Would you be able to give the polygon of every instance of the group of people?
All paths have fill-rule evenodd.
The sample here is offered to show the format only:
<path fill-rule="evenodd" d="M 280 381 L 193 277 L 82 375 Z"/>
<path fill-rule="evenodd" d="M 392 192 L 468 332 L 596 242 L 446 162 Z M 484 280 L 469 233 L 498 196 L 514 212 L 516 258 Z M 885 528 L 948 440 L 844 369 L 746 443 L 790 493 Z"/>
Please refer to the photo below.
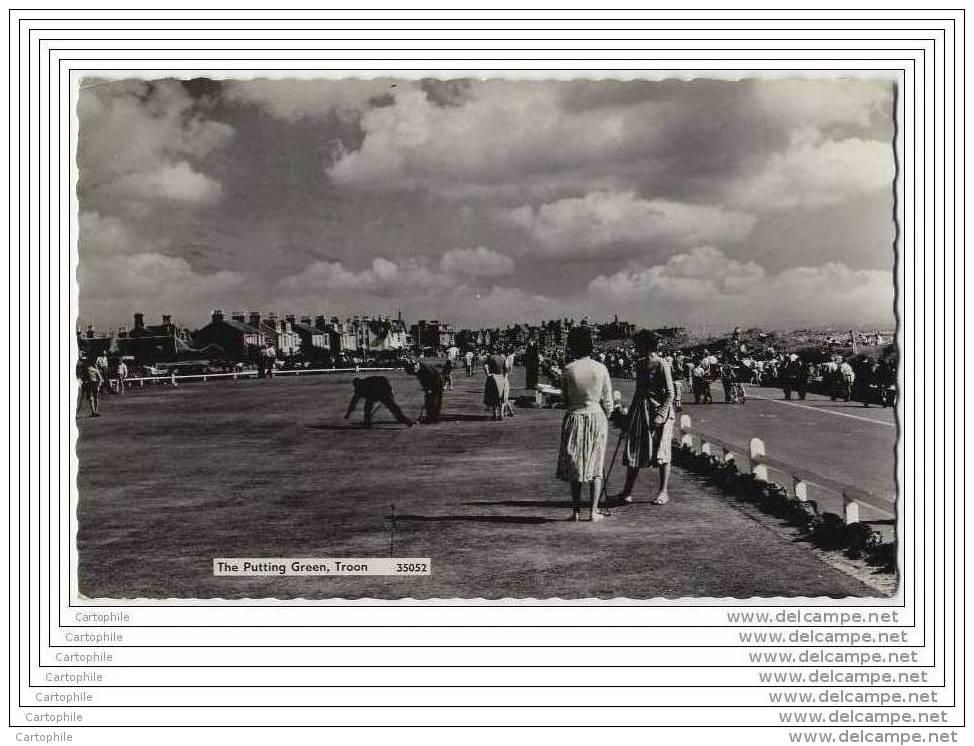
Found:
<path fill-rule="evenodd" d="M 115 360 L 113 366 L 114 370 L 110 371 L 110 362 L 108 356 L 103 353 L 98 355 L 81 355 L 76 365 L 75 376 L 79 384 L 80 394 L 78 401 L 78 415 L 86 408 L 90 417 L 101 417 L 99 409 L 102 394 L 107 390 L 120 395 L 125 393 L 129 372 L 125 360 L 121 358 Z"/>
<path fill-rule="evenodd" d="M 556 477 L 569 483 L 572 497 L 571 521 L 580 521 L 582 514 L 582 493 L 587 486 L 589 494 L 589 521 L 600 521 L 608 514 L 605 487 L 605 460 L 610 420 L 619 408 L 612 393 L 610 373 L 605 364 L 592 358 L 594 346 L 590 331 L 585 327 L 576 327 L 569 332 L 567 355 L 573 359 L 562 368 L 562 398 L 566 411 L 562 425 Z M 626 480 L 622 491 L 611 500 L 616 505 L 630 503 L 640 469 L 652 466 L 660 468 L 658 488 L 653 504 L 667 504 L 676 393 L 671 364 L 659 354 L 660 338 L 651 332 L 642 330 L 635 338 L 636 368 L 636 386 L 630 406 L 621 412 L 620 420 L 623 429 L 617 449 L 624 443 L 623 464 L 626 468 Z M 609 469 L 614 466 L 615 454 Z"/>

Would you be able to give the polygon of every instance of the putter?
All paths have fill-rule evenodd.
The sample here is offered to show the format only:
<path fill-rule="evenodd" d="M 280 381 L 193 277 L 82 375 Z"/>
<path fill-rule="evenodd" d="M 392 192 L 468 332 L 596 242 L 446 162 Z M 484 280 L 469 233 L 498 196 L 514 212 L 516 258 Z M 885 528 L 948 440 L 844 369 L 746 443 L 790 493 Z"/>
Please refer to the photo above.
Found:
<path fill-rule="evenodd" d="M 602 488 L 600 492 L 599 499 L 600 510 L 604 510 L 604 515 L 611 515 L 611 511 L 607 506 L 602 509 L 603 500 L 607 499 L 608 483 L 610 477 L 617 459 L 618 452 L 624 438 L 628 441 L 628 427 L 620 433 L 610 464 L 608 471 L 604 472 Z"/>

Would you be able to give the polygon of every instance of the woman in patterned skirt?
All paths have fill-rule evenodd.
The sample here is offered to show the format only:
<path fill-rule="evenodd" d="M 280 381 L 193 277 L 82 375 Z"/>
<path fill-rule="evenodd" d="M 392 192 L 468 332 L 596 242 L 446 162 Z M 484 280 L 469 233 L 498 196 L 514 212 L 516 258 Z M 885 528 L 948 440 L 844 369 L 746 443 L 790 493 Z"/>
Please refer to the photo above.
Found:
<path fill-rule="evenodd" d="M 653 504 L 662 505 L 669 501 L 668 486 L 674 416 L 673 404 L 675 396 L 672 374 L 669 364 L 658 354 L 659 336 L 645 330 L 637 334 L 635 341 L 637 352 L 640 357 L 637 373 L 636 387 L 629 411 L 629 422 L 623 464 L 628 466 L 625 487 L 617 499 L 622 502 L 632 503 L 631 495 L 641 467 L 659 466 L 659 488 Z"/>
<path fill-rule="evenodd" d="M 591 332 L 587 327 L 574 327 L 568 335 L 568 352 L 573 361 L 564 367 L 561 380 L 562 395 L 567 409 L 562 425 L 557 474 L 558 479 L 570 482 L 573 505 L 571 520 L 578 521 L 580 517 L 582 488 L 587 484 L 591 495 L 591 521 L 598 521 L 604 517 L 598 506 L 602 488 L 604 461 L 608 432 L 608 416 L 612 411 L 613 399 L 608 368 L 590 357 L 593 347 Z"/>

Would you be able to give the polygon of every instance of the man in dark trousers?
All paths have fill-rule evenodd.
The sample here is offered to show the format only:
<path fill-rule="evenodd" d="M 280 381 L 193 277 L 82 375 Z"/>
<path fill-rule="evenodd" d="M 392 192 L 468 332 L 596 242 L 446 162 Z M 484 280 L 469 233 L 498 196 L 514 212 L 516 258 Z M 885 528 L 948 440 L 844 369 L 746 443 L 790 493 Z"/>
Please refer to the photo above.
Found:
<path fill-rule="evenodd" d="M 369 376 L 371 377 L 353 379 L 354 392 L 345 416 L 347 420 L 354 410 L 360 398 L 365 400 L 364 409 L 364 427 L 371 427 L 372 421 L 372 412 L 376 403 L 382 404 L 390 411 L 397 421 L 410 427 L 416 424 L 405 416 L 395 401 L 391 385 L 388 379 L 383 376 Z"/>
<path fill-rule="evenodd" d="M 444 384 L 443 377 L 440 371 L 428 364 L 414 360 L 406 363 L 405 369 L 417 377 L 424 391 L 424 401 L 425 421 L 429 424 L 435 424 L 439 422 L 442 408 Z"/>
<path fill-rule="evenodd" d="M 525 388 L 530 389 L 536 389 L 538 382 L 541 356 L 537 342 L 533 340 L 528 342 L 524 355 L 525 377 Z"/>

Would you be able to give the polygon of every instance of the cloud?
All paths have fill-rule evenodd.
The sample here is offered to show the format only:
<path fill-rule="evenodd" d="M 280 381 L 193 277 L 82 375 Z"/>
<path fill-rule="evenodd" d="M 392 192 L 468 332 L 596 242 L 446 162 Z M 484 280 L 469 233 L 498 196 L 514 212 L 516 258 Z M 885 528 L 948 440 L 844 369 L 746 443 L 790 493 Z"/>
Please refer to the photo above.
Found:
<path fill-rule="evenodd" d="M 360 149 L 348 152 L 329 168 L 330 177 L 339 185 L 378 190 L 428 189 L 447 196 L 456 188 L 468 190 L 473 186 L 505 186 L 528 175 L 552 175 L 601 161 L 603 171 L 645 145 L 654 131 L 652 118 L 639 119 L 627 111 L 564 111 L 558 89 L 550 84 L 531 82 L 513 84 L 501 81 L 484 81 L 463 90 L 463 96 L 449 105 L 441 105 L 425 91 L 414 87 L 397 88 L 391 105 L 364 111 L 360 121 L 365 138 Z"/>
<path fill-rule="evenodd" d="M 249 279 L 245 273 L 223 270 L 210 273 L 197 271 L 185 258 L 164 254 L 164 247 L 157 244 L 141 244 L 122 220 L 90 211 L 81 212 L 79 223 L 79 266 L 78 275 L 80 302 L 79 317 L 86 319 L 121 323 L 131 318 L 133 312 L 138 310 L 158 314 L 165 312 L 177 314 L 177 320 L 191 326 L 198 322 L 196 310 L 206 307 L 229 292 L 239 290 Z"/>
<path fill-rule="evenodd" d="M 451 278 L 418 260 L 409 260 L 399 263 L 377 256 L 368 268 L 357 272 L 346 268 L 341 262 L 319 261 L 311 264 L 300 273 L 283 278 L 279 283 L 283 292 L 303 296 L 313 295 L 324 290 L 332 291 L 331 295 L 354 296 L 363 292 L 377 296 L 390 297 L 416 290 L 424 292 L 451 287 L 455 284 Z"/>
<path fill-rule="evenodd" d="M 215 202 L 222 196 L 222 190 L 219 183 L 203 174 L 196 171 L 184 161 L 171 165 L 163 165 L 152 171 L 144 171 L 137 174 L 127 174 L 118 178 L 113 184 L 113 191 L 131 198 L 139 198 L 147 200 L 163 199 L 206 204 Z"/>
<path fill-rule="evenodd" d="M 708 320 L 711 325 L 729 327 L 741 323 L 765 325 L 780 328 L 789 324 L 868 323 L 890 324 L 893 318 L 893 280 L 891 272 L 878 270 L 856 270 L 840 263 L 791 268 L 772 275 L 754 262 L 738 262 L 714 247 L 697 247 L 689 252 L 672 257 L 666 263 L 595 277 L 588 286 L 590 305 L 603 313 L 622 312 L 639 321 L 650 325 L 667 323 L 690 324 Z"/>
<path fill-rule="evenodd" d="M 226 144 L 235 131 L 230 125 L 208 118 L 204 106 L 191 96 L 180 82 L 172 80 L 156 81 L 86 81 L 79 95 L 79 195 L 87 209 L 121 213 L 132 207 L 143 207 L 157 200 L 209 204 L 220 197 L 220 186 L 214 179 L 200 171 L 199 162 Z"/>
<path fill-rule="evenodd" d="M 814 209 L 841 204 L 858 196 L 884 190 L 892 194 L 894 171 L 893 149 L 890 143 L 852 138 L 839 141 L 819 139 L 816 132 L 806 130 L 794 133 L 792 144 L 786 151 L 773 154 L 765 161 L 757 172 L 733 184 L 730 189 L 731 199 L 735 204 L 757 211 L 776 211 L 796 209 Z"/>
<path fill-rule="evenodd" d="M 804 79 L 758 80 L 751 81 L 751 97 L 756 115 L 772 118 L 790 129 L 805 127 L 831 128 L 836 127 L 868 127 L 878 124 L 891 128 L 894 86 L 890 81 L 847 78 L 829 79 Z"/>
<path fill-rule="evenodd" d="M 653 247 L 658 244 L 688 246 L 703 242 L 737 242 L 746 237 L 754 226 L 755 218 L 751 215 L 716 206 L 687 204 L 666 200 L 645 200 L 630 192 L 610 192 L 598 191 L 579 198 L 570 198 L 532 208 L 526 205 L 500 212 L 501 220 L 526 231 L 539 243 L 544 253 L 556 256 L 579 255 L 599 255 L 602 246 L 619 243 L 642 244 L 638 248 L 645 253 L 647 243 Z"/>
<path fill-rule="evenodd" d="M 385 103 L 390 92 L 400 87 L 414 87 L 415 83 L 389 78 L 363 79 L 276 80 L 272 79 L 232 80 L 225 83 L 222 96 L 226 102 L 256 106 L 271 116 L 290 121 L 308 117 L 325 117 L 333 114 L 343 119 L 354 120 L 374 105 Z"/>
<path fill-rule="evenodd" d="M 511 274 L 515 268 L 515 262 L 508 256 L 482 246 L 477 248 L 455 249 L 446 252 L 441 259 L 440 268 L 444 273 L 454 276 L 485 277 L 498 277 Z"/>

